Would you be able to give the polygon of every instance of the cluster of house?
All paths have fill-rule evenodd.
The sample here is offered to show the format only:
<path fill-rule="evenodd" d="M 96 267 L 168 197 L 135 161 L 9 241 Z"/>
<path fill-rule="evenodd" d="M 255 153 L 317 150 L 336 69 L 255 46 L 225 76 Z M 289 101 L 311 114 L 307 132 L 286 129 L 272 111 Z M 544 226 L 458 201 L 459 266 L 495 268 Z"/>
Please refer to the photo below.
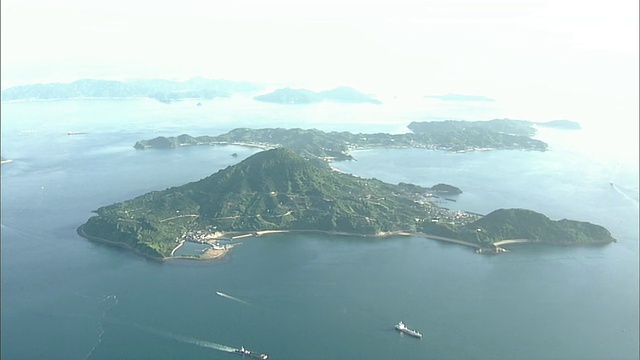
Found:
<path fill-rule="evenodd" d="M 226 245 L 220 245 L 217 240 L 221 238 L 224 234 L 222 232 L 214 231 L 214 232 L 203 230 L 198 230 L 196 231 L 190 231 L 186 232 L 180 237 L 176 239 L 176 242 L 184 242 L 182 241 L 194 242 L 204 244 L 209 244 L 215 249 L 222 249 L 226 248 Z"/>

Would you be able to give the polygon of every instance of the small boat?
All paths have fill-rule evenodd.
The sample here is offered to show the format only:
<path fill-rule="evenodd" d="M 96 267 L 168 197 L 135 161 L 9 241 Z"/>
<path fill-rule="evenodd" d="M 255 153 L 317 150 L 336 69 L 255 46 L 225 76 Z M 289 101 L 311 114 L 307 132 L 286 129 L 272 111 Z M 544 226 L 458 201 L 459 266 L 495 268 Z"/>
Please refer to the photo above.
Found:
<path fill-rule="evenodd" d="M 235 353 L 243 356 L 248 356 L 257 359 L 264 360 L 268 359 L 268 355 L 266 354 L 261 354 L 250 351 L 241 346 L 241 348 L 237 349 L 234 350 Z"/>
<path fill-rule="evenodd" d="M 401 332 L 417 338 L 422 338 L 422 334 L 419 332 L 415 330 L 409 329 L 401 320 L 396 326 L 395 324 L 395 329 L 396 329 Z"/>

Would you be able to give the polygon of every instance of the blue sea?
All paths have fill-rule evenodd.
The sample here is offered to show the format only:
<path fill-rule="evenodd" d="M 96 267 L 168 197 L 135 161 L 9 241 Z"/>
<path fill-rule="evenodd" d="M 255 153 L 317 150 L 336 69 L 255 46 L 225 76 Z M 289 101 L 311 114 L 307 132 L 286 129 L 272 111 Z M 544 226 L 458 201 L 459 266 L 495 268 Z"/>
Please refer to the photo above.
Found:
<path fill-rule="evenodd" d="M 353 151 L 356 160 L 331 164 L 343 171 L 392 183 L 407 182 L 428 186 L 446 182 L 461 188 L 463 193 L 439 205 L 486 214 L 498 208 L 529 208 L 557 220 L 564 218 L 592 222 L 607 227 L 619 242 L 603 246 L 564 247 L 513 245 L 509 253 L 497 256 L 476 255 L 470 248 L 418 237 L 371 239 L 342 236 L 287 234 L 244 239 L 222 260 L 206 262 L 182 260 L 155 262 L 126 251 L 80 238 L 75 231 L 101 206 L 200 179 L 256 153 L 259 149 L 234 146 L 202 146 L 165 150 L 134 150 L 135 141 L 163 135 L 216 135 L 238 127 L 294 127 L 361 132 L 404 132 L 409 122 L 447 117 L 421 108 L 403 109 L 390 105 L 319 104 L 306 106 L 279 106 L 237 97 L 201 102 L 187 100 L 166 105 L 152 100 L 83 100 L 2 102 L 2 156 L 14 161 L 2 165 L 1 278 L 1 359 L 238 359 L 232 350 L 241 346 L 281 359 L 639 359 L 639 215 L 637 145 L 602 141 L 617 138 L 588 130 L 539 129 L 537 137 L 550 143 L 550 152 L 494 151 L 455 153 L 417 149 L 382 149 Z M 393 327 L 400 320 L 425 335 L 418 340 L 395 331 Z M 476 110 L 466 116 L 472 120 L 489 120 Z M 87 134 L 68 136 L 69 130 Z"/>

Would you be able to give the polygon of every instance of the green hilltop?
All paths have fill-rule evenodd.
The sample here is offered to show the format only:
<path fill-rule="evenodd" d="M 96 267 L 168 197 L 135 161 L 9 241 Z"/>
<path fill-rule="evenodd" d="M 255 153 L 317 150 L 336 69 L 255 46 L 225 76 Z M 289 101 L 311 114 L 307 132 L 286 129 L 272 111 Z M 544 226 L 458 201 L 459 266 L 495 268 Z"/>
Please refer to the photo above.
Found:
<path fill-rule="evenodd" d="M 498 209 L 471 223 L 464 224 L 426 223 L 422 226 L 422 230 L 427 233 L 483 244 L 492 244 L 500 241 L 518 239 L 536 243 L 542 242 L 551 244 L 564 245 L 583 243 L 606 243 L 615 242 L 609 231 L 601 226 L 585 222 L 564 219 L 555 221 L 542 214 L 526 209 Z"/>
<path fill-rule="evenodd" d="M 410 184 L 393 185 L 374 179 L 366 179 L 330 170 L 325 166 L 320 166 L 288 149 L 279 148 L 261 152 L 199 181 L 161 191 L 154 191 L 127 201 L 99 208 L 77 232 L 84 237 L 122 245 L 153 258 L 169 258 L 178 238 L 189 231 L 230 232 L 252 232 L 264 230 L 310 230 L 369 235 L 381 235 L 396 232 L 414 233 L 425 232 L 481 244 L 500 239 L 529 235 L 526 225 L 529 218 L 519 211 L 512 212 L 510 217 L 489 215 L 485 216 L 461 211 L 452 211 L 437 206 L 429 201 L 432 194 L 445 190 L 454 191 L 459 189 L 442 184 L 430 189 Z M 596 225 L 566 221 L 559 221 L 555 226 L 563 231 L 555 232 L 544 226 L 537 226 L 536 240 L 554 242 L 561 234 L 573 234 L 563 242 L 609 242 L 614 240 L 607 230 Z M 469 238 L 467 230 L 481 228 L 488 234 L 488 238 Z M 541 215 L 537 218 L 543 224 L 552 221 Z"/>
<path fill-rule="evenodd" d="M 529 137 L 536 132 L 529 123 L 516 120 L 498 120 L 473 122 L 459 121 L 451 121 L 411 123 L 408 127 L 412 132 L 399 134 L 377 133 L 370 134 L 343 132 L 326 132 L 315 129 L 302 129 L 266 128 L 260 129 L 236 128 L 227 133 L 215 136 L 193 136 L 186 134 L 175 137 L 157 137 L 153 139 L 137 141 L 133 148 L 140 149 L 154 148 L 167 149 L 191 145 L 216 145 L 235 144 L 259 146 L 265 148 L 284 147 L 292 149 L 304 156 L 311 156 L 327 160 L 350 160 L 349 151 L 356 149 L 379 148 L 423 148 L 457 152 L 492 149 L 511 149 L 545 151 L 549 148 L 545 142 Z"/>

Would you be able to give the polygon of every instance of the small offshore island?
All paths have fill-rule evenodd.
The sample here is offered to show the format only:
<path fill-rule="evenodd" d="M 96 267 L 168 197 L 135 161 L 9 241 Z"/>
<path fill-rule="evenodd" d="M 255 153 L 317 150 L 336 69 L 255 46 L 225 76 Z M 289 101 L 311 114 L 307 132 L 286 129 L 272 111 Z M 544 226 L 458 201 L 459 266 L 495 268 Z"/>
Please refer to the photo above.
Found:
<path fill-rule="evenodd" d="M 198 181 L 160 191 L 154 191 L 127 201 L 99 208 L 94 216 L 78 229 L 78 234 L 90 240 L 102 241 L 127 248 L 150 258 L 162 260 L 174 258 L 175 250 L 188 241 L 210 244 L 210 248 L 201 255 L 186 256 L 193 259 L 208 259 L 221 257 L 234 245 L 233 240 L 279 232 L 324 232 L 332 234 L 371 236 L 415 235 L 472 246 L 478 253 L 496 253 L 507 251 L 501 245 L 524 242 L 566 245 L 577 244 L 604 244 L 616 241 L 604 227 L 585 222 L 566 220 L 554 221 L 541 214 L 526 209 L 499 209 L 485 216 L 463 211 L 454 211 L 437 206 L 432 199 L 440 194 L 460 193 L 460 189 L 442 183 L 430 188 L 404 183 L 393 185 L 374 179 L 366 179 L 331 170 L 326 164 L 304 157 L 289 149 L 277 148 L 257 153 L 239 163 Z"/>

